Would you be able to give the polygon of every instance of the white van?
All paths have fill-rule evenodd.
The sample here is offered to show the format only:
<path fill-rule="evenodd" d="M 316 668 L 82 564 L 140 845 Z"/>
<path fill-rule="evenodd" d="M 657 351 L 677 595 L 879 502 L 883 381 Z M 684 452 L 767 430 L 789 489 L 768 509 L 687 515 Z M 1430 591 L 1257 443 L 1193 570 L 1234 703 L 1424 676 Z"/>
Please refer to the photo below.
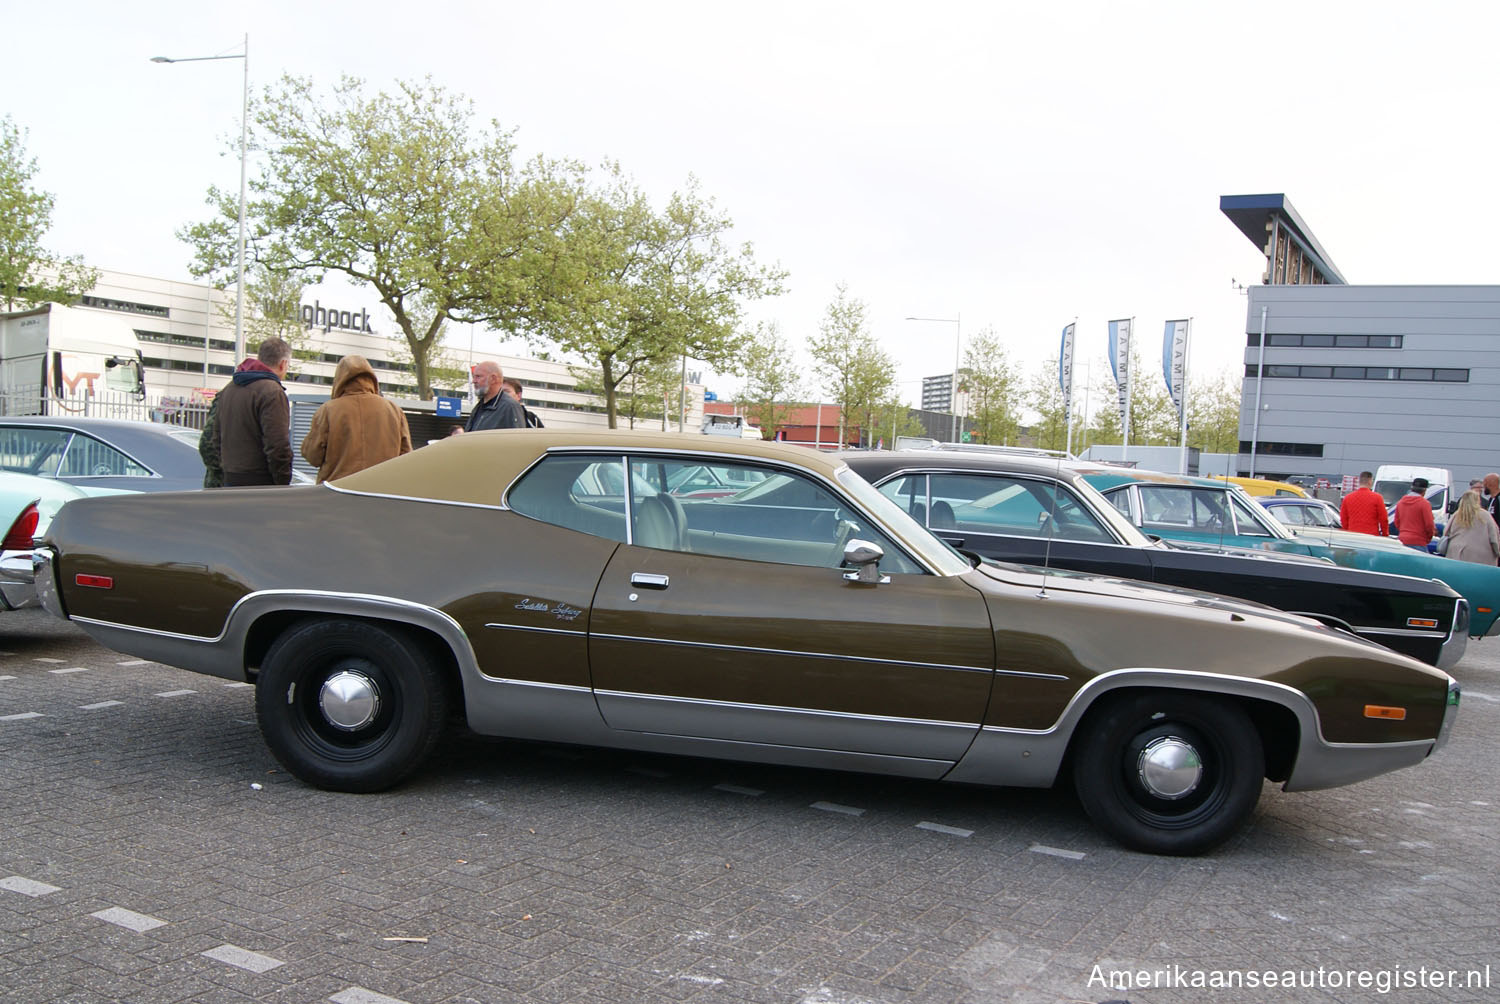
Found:
<path fill-rule="evenodd" d="M 1388 507 L 1393 505 L 1409 491 L 1413 480 L 1418 477 L 1426 479 L 1429 484 L 1427 498 L 1436 514 L 1446 514 L 1450 497 L 1455 497 L 1452 486 L 1451 472 L 1447 469 L 1432 467 L 1404 465 L 1381 465 L 1376 469 L 1374 489 L 1381 494 Z"/>

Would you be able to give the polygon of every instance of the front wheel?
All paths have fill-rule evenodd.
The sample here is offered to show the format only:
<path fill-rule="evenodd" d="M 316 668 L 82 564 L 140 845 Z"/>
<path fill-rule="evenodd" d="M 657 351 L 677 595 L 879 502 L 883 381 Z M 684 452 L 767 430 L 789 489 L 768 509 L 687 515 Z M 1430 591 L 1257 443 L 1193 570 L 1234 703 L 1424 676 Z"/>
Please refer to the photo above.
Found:
<path fill-rule="evenodd" d="M 263 663 L 257 684 L 256 705 L 261 732 L 274 755 L 294 776 L 315 787 L 346 792 L 373 792 L 391 787 L 421 764 L 440 740 L 449 705 L 443 679 L 430 660 L 404 632 L 360 620 L 306 620 L 287 631 L 272 645 Z"/>
<path fill-rule="evenodd" d="M 1259 800 L 1264 772 L 1264 755 L 1260 735 L 1243 710 L 1227 700 L 1208 695 L 1168 690 L 1136 694 L 1113 700 L 1090 714 L 1080 727 L 1081 738 L 1074 756 L 1074 783 L 1081 803 L 1095 824 L 1127 847 L 1149 853 L 1183 855 L 1202 854 L 1240 830 Z"/>

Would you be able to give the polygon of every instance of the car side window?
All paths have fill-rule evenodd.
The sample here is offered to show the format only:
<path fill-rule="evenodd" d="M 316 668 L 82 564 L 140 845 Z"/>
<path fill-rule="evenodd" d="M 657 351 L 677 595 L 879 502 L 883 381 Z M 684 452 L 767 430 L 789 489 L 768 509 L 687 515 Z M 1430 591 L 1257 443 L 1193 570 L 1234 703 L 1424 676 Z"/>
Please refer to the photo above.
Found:
<path fill-rule="evenodd" d="M 0 429 L 0 468 L 7 471 L 51 477 L 56 475 L 71 435 L 67 430 L 25 427 L 9 427 Z"/>
<path fill-rule="evenodd" d="M 630 464 L 632 541 L 637 546 L 785 564 L 838 567 L 849 539 L 869 540 L 882 548 L 881 571 L 888 573 L 918 573 L 922 571 L 884 533 L 827 487 L 798 473 L 746 463 L 715 464 L 715 470 L 729 483 L 751 486 L 734 494 L 676 497 L 668 489 L 694 461 L 638 456 Z"/>
<path fill-rule="evenodd" d="M 913 474 L 898 477 L 881 485 L 878 490 L 919 523 L 927 526 L 927 475 Z"/>
<path fill-rule="evenodd" d="M 1125 486 L 1114 490 L 1106 494 L 1107 501 L 1128 520 L 1135 524 L 1135 517 L 1132 511 L 1129 486 Z"/>
<path fill-rule="evenodd" d="M 1112 541 L 1113 537 L 1093 514 L 1088 511 L 1071 492 L 1048 481 L 1001 475 L 934 474 L 929 475 L 931 524 L 934 529 L 949 526 L 960 531 L 1034 537 L 1053 535 L 1061 539 L 1081 541 Z"/>
<path fill-rule="evenodd" d="M 523 477 L 509 494 L 508 501 L 513 511 L 557 526 L 623 542 L 627 539 L 624 492 L 624 459 L 620 456 L 601 457 L 597 456 L 559 455 L 545 458 Z"/>
<path fill-rule="evenodd" d="M 77 477 L 116 476 L 149 477 L 154 474 L 151 470 L 117 449 L 97 439 L 80 433 L 74 435 L 66 450 L 57 473 L 59 478 Z"/>
<path fill-rule="evenodd" d="M 1140 484 L 1138 488 L 1142 509 L 1142 526 L 1149 530 L 1155 526 L 1165 530 L 1219 533 L 1229 528 L 1228 511 L 1224 499 L 1225 492 L 1214 489 L 1199 490 L 1188 487 Z"/>
<path fill-rule="evenodd" d="M 1291 505 L 1273 507 L 1268 510 L 1274 518 L 1285 525 L 1294 526 L 1304 525 L 1308 522 L 1307 518 L 1309 514 L 1305 512 L 1304 507 Z"/>

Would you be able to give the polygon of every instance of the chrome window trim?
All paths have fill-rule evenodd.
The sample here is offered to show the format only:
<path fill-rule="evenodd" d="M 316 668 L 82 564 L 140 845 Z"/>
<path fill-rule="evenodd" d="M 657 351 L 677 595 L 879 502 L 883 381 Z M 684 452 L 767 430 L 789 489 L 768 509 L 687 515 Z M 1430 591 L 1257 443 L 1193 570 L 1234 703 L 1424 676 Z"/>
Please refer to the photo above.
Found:
<path fill-rule="evenodd" d="M 324 482 L 316 487 L 325 488 L 337 493 L 354 496 L 413 502 L 502 511 L 509 511 L 509 506 L 502 504 L 480 503 L 421 496 L 363 491 L 340 487 L 328 482 Z"/>
<path fill-rule="evenodd" d="M 898 536 L 889 532 L 884 523 L 859 504 L 836 482 L 811 469 L 773 458 L 695 450 L 685 454 L 682 449 L 652 446 L 632 449 L 620 456 L 625 465 L 628 486 L 632 458 L 645 456 L 675 458 L 685 463 L 699 462 L 701 457 L 714 457 L 739 466 L 754 466 L 770 468 L 792 475 L 806 477 L 831 491 L 836 498 L 871 522 L 909 559 L 927 574 L 950 578 L 903 545 Z M 524 467 L 501 492 L 502 507 L 510 510 L 509 495 L 528 473 L 550 457 L 574 454 L 590 454 L 602 457 L 613 456 L 612 452 L 600 450 L 599 446 L 577 445 L 563 445 L 549 448 Z M 633 544 L 633 530 L 630 519 L 629 497 L 632 493 L 626 490 L 627 508 L 626 515 L 627 545 Z M 544 523 L 548 521 L 518 512 L 522 516 Z"/>
<path fill-rule="evenodd" d="M 768 647 L 732 645 L 723 643 L 702 642 L 642 636 L 591 632 L 587 637 L 595 639 L 658 644 L 729 651 L 753 652 L 774 655 L 903 666 L 1011 676 L 1033 679 L 1066 680 L 1070 678 L 1062 675 L 1010 670 L 998 670 L 993 668 L 870 657 L 843 654 L 781 649 Z"/>
<path fill-rule="evenodd" d="M 598 689 L 594 692 L 600 697 L 691 705 L 696 707 L 728 709 L 848 720 L 958 729 L 970 732 L 975 731 L 976 723 L 950 720 L 933 720 L 812 708 L 762 704 L 624 691 Z"/>

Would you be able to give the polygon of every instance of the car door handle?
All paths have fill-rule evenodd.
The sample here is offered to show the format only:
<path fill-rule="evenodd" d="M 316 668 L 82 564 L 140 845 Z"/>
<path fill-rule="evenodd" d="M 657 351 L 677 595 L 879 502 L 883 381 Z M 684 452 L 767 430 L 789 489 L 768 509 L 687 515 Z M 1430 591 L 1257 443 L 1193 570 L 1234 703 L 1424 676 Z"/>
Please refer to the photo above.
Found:
<path fill-rule="evenodd" d="M 669 576 L 664 574 L 637 572 L 631 575 L 630 582 L 633 587 L 663 590 L 667 589 L 669 585 Z"/>

